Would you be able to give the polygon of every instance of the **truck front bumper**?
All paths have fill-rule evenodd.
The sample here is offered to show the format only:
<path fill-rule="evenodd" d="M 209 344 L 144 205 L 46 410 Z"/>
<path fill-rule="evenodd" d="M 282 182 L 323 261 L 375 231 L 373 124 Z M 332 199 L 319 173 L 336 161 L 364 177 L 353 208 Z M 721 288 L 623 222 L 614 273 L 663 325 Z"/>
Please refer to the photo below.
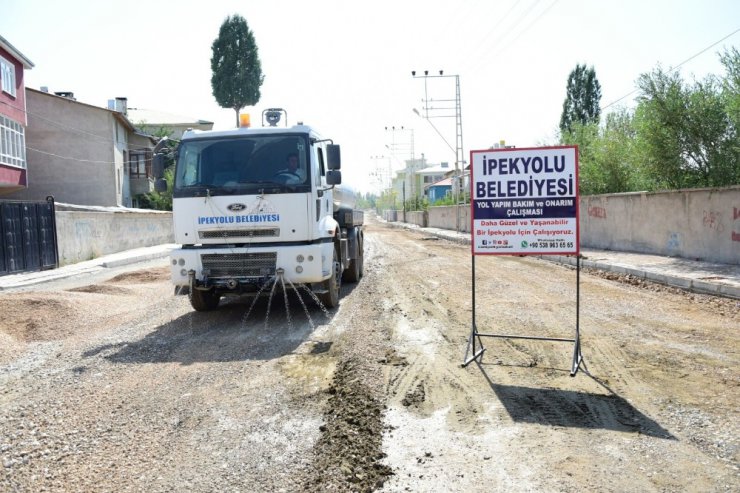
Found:
<path fill-rule="evenodd" d="M 333 243 L 327 242 L 304 245 L 269 247 L 253 247 L 215 248 L 208 246 L 176 249 L 171 252 L 171 270 L 173 283 L 177 286 L 189 286 L 191 270 L 196 286 L 208 288 L 213 287 L 231 290 L 240 290 L 249 285 L 260 287 L 271 280 L 280 272 L 286 282 L 299 283 L 315 283 L 325 281 L 331 273 Z"/>

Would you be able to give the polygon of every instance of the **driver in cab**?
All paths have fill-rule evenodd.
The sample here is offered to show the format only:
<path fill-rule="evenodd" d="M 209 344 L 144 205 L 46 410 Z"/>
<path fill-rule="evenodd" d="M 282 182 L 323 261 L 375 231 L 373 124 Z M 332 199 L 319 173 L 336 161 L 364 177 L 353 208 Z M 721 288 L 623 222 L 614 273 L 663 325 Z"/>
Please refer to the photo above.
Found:
<path fill-rule="evenodd" d="M 299 159 L 297 153 L 289 153 L 286 158 L 286 168 L 282 170 L 277 174 L 286 176 L 288 183 L 301 183 L 305 181 L 306 175 L 305 171 L 299 167 Z"/>

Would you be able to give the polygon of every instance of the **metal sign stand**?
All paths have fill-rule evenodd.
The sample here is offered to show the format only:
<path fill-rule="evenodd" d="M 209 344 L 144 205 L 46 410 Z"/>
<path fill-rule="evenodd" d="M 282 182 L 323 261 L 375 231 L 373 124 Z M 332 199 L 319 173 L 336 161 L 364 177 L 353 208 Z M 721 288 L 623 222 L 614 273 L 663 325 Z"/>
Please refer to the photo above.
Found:
<path fill-rule="evenodd" d="M 464 367 L 479 358 L 482 360 L 482 356 L 486 349 L 482 343 L 481 337 L 534 340 L 564 342 L 569 342 L 574 343 L 572 364 L 569 376 L 574 377 L 582 366 L 584 372 L 588 372 L 586 365 L 581 352 L 579 324 L 580 302 L 580 253 L 576 255 L 577 260 L 576 267 L 576 315 L 575 334 L 573 339 L 518 335 L 498 334 L 488 334 L 478 332 L 476 321 L 475 274 L 475 254 L 472 255 L 472 326 L 462 366 Z"/>

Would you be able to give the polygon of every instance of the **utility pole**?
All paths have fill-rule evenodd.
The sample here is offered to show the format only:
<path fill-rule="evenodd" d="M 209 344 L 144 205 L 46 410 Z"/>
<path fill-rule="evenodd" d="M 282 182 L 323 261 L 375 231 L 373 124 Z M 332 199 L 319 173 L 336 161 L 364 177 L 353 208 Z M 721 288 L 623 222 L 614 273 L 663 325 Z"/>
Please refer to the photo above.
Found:
<path fill-rule="evenodd" d="M 429 122 L 436 132 L 455 154 L 455 169 L 452 181 L 453 197 L 457 209 L 456 220 L 456 231 L 461 231 L 461 215 L 460 211 L 462 182 L 461 168 L 463 171 L 466 163 L 464 156 L 461 110 L 461 100 L 459 75 L 445 75 L 443 70 L 439 70 L 438 75 L 430 75 L 428 70 L 424 70 L 423 75 L 419 74 L 415 71 L 411 72 L 413 78 L 424 78 L 424 95 L 422 113 L 414 109 L 415 113 Z M 455 84 L 455 99 L 435 99 L 429 97 L 428 86 L 428 79 L 436 78 L 454 78 Z M 454 149 L 432 122 L 431 118 L 452 118 L 455 117 L 455 140 L 456 144 Z M 442 106 L 434 106 L 440 104 Z"/>
<path fill-rule="evenodd" d="M 407 154 L 408 158 L 404 158 L 404 174 L 407 178 L 411 173 L 410 189 L 410 193 L 413 197 L 417 192 L 415 185 L 415 179 L 414 175 L 416 170 L 415 162 L 414 139 L 414 133 L 413 129 L 407 129 L 402 126 L 398 127 L 394 126 L 386 126 L 385 131 L 391 133 L 391 143 L 386 145 L 392 156 L 398 160 L 398 155 L 403 156 Z M 401 134 L 401 139 L 397 138 L 397 134 Z"/>
<path fill-rule="evenodd" d="M 383 155 L 376 155 L 374 156 L 370 156 L 370 158 L 374 163 L 374 171 L 372 174 L 375 178 L 377 182 L 377 187 L 379 195 L 383 190 L 391 187 L 390 164 L 390 160 L 386 170 L 383 169 L 383 164 L 379 164 L 379 161 L 384 161 L 387 157 Z"/>

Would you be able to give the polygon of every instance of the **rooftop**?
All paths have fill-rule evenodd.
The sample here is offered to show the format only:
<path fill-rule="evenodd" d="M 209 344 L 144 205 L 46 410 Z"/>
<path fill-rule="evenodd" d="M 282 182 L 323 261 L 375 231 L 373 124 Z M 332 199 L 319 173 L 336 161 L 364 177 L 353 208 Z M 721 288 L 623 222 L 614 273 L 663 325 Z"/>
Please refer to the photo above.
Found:
<path fill-rule="evenodd" d="M 204 125 L 213 124 L 213 122 L 200 119 L 196 119 L 191 117 L 153 110 L 133 108 L 129 107 L 127 110 L 128 119 L 137 124 L 141 123 L 155 125 L 175 125 L 179 126 L 192 125 Z"/>
<path fill-rule="evenodd" d="M 25 69 L 31 69 L 35 66 L 31 61 L 18 50 L 9 42 L 4 38 L 0 35 L 0 47 L 1 47 L 17 59 L 22 63 Z"/>

